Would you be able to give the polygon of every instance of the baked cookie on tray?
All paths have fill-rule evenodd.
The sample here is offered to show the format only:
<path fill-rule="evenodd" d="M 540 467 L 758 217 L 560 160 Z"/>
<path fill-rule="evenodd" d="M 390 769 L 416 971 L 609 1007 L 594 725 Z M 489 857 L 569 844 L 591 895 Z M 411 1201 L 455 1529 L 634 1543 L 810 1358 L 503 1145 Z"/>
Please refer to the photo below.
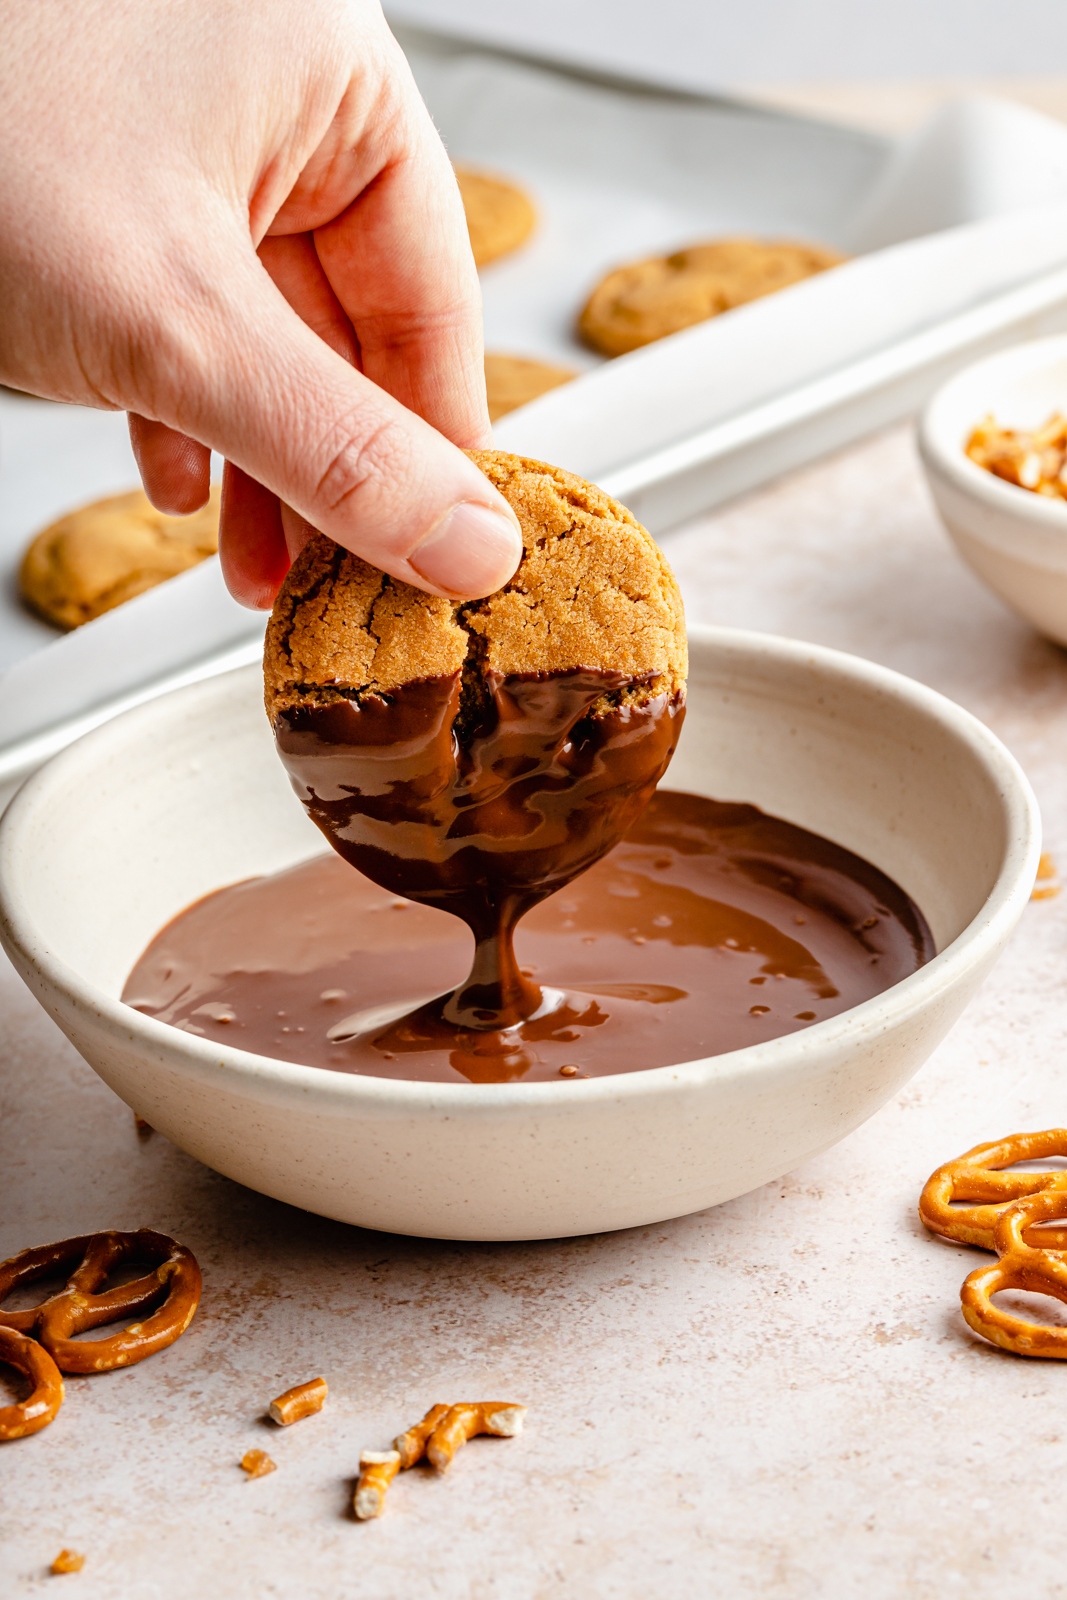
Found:
<path fill-rule="evenodd" d="M 846 258 L 821 246 L 789 241 L 765 241 L 749 238 L 732 238 L 712 241 L 614 269 L 597 285 L 580 314 L 577 327 L 585 342 L 608 357 L 621 355 L 840 264 Z"/>
<path fill-rule="evenodd" d="M 534 359 L 487 351 L 484 360 L 487 398 L 490 420 L 494 421 L 545 393 L 570 381 L 578 375 L 575 369 L 551 364 Z"/>
<path fill-rule="evenodd" d="M 25 601 L 37 614 L 60 628 L 73 629 L 203 561 L 218 550 L 220 488 L 213 485 L 207 506 L 189 516 L 170 516 L 156 510 L 141 489 L 102 499 L 67 514 L 38 533 L 25 552 L 20 571 L 20 590 Z"/>
<path fill-rule="evenodd" d="M 530 199 L 520 187 L 502 177 L 463 165 L 455 165 L 454 169 L 462 198 L 474 258 L 477 266 L 481 267 L 514 250 L 526 241 L 536 225 L 536 211 Z"/>

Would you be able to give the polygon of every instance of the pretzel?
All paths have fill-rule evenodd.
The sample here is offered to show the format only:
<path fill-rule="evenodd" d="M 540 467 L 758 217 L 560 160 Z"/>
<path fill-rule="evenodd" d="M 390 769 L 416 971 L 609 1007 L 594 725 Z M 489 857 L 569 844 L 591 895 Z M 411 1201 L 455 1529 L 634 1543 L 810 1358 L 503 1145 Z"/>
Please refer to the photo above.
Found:
<path fill-rule="evenodd" d="M 27 1399 L 0 1408 L 0 1441 L 8 1441 L 27 1436 L 41 1430 L 53 1421 L 63 1402 L 64 1386 L 61 1374 L 50 1354 L 32 1339 L 10 1328 L 0 1326 L 0 1362 L 24 1374 L 32 1384 L 32 1391 Z"/>
<path fill-rule="evenodd" d="M 1021 1290 L 1049 1295 L 1067 1305 L 1067 1258 L 1054 1250 L 1036 1248 L 1028 1242 L 1028 1234 L 1035 1224 L 1067 1218 L 1067 1186 L 1061 1185 L 1025 1198 L 1006 1209 L 996 1227 L 994 1243 L 1001 1257 L 997 1263 L 972 1272 L 961 1287 L 962 1314 L 972 1330 L 1002 1348 L 1020 1355 L 1067 1359 L 1067 1328 L 1039 1324 L 1000 1309 L 992 1303 L 992 1296 L 1006 1290 Z"/>
<path fill-rule="evenodd" d="M 78 1572 L 84 1568 L 86 1558 L 84 1554 L 64 1547 L 55 1558 L 50 1566 L 50 1572 L 54 1575 L 60 1575 Z"/>
<path fill-rule="evenodd" d="M 414 1427 L 395 1441 L 396 1448 L 405 1468 L 416 1464 L 424 1455 L 439 1472 L 445 1471 L 451 1463 L 457 1450 L 474 1436 L 488 1434 L 500 1437 L 513 1437 L 521 1433 L 526 1407 L 504 1402 L 482 1402 L 478 1403 L 461 1403 L 450 1406 L 437 1405 Z"/>
<path fill-rule="evenodd" d="M 202 1284 L 200 1269 L 191 1251 L 167 1236 L 146 1228 L 133 1232 L 107 1231 L 28 1249 L 0 1264 L 0 1304 L 15 1288 L 64 1271 L 71 1273 L 65 1287 L 30 1309 L 0 1313 L 0 1327 L 36 1338 L 63 1372 L 89 1374 L 132 1365 L 170 1345 L 188 1328 L 198 1306 Z M 125 1259 L 153 1263 L 152 1272 L 100 1294 L 95 1292 L 113 1269 Z M 153 1314 L 116 1334 L 98 1341 L 76 1342 L 74 1334 L 122 1319 L 151 1307 Z"/>
<path fill-rule="evenodd" d="M 401 1458 L 397 1450 L 385 1452 L 362 1452 L 360 1459 L 360 1471 L 354 1495 L 353 1507 L 356 1519 L 367 1520 L 379 1516 L 384 1508 L 386 1494 L 390 1485 L 401 1469 Z"/>
<path fill-rule="evenodd" d="M 269 1403 L 268 1412 L 271 1419 L 280 1426 L 288 1426 L 322 1410 L 329 1389 L 324 1378 L 319 1377 L 293 1387 Z"/>
<path fill-rule="evenodd" d="M 395 1439 L 394 1447 L 399 1454 L 401 1469 L 406 1470 L 414 1466 L 425 1456 L 427 1442 L 435 1427 L 448 1414 L 449 1406 L 436 1403 L 420 1422 Z"/>
<path fill-rule="evenodd" d="M 267 1453 L 259 1449 L 249 1449 L 241 1459 L 240 1465 L 250 1479 L 262 1477 L 276 1470 L 276 1464 Z"/>
<path fill-rule="evenodd" d="M 1067 1171 L 1009 1172 L 1002 1170 L 1023 1161 L 1067 1155 L 1067 1129 L 1053 1129 L 1041 1132 L 1018 1134 L 980 1145 L 936 1170 L 925 1184 L 919 1204 L 920 1219 L 928 1229 L 952 1240 L 994 1250 L 994 1235 L 1000 1218 L 1015 1201 L 1048 1190 L 1067 1188 Z M 1067 1229 L 1043 1230 L 1036 1241 L 1048 1249 L 1067 1250 Z M 966 1206 L 954 1205 L 952 1201 L 974 1201 L 982 1203 Z"/>

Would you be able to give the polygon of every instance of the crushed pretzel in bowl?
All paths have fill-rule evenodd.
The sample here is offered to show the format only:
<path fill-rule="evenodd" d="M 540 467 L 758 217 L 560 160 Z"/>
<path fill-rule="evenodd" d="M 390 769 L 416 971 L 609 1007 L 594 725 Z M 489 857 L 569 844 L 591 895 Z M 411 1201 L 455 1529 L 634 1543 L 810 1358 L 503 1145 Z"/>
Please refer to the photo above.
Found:
<path fill-rule="evenodd" d="M 973 431 L 964 448 L 968 457 L 978 465 L 1003 480 L 1016 486 L 1050 498 L 1067 499 L 1067 415 L 1055 411 L 1040 428 L 1032 431 L 1003 428 L 988 414 Z"/>

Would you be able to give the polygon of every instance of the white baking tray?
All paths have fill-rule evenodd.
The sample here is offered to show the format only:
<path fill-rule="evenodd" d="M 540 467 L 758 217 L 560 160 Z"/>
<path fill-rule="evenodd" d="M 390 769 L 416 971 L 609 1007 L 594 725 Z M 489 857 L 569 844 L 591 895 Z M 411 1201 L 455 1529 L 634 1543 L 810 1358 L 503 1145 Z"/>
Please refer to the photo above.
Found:
<path fill-rule="evenodd" d="M 497 443 L 568 467 L 619 495 L 655 532 L 913 410 L 939 381 L 971 356 L 1018 338 L 1067 326 L 1067 128 L 1027 109 L 978 97 L 951 103 L 911 140 L 899 141 L 724 100 L 681 95 L 531 62 L 434 35 L 399 29 L 417 80 L 454 159 L 497 168 L 523 182 L 539 206 L 541 227 L 526 248 L 482 272 L 487 348 L 572 362 L 583 376 L 499 422 Z M 809 238 L 856 256 L 847 266 L 609 363 L 601 361 L 576 339 L 574 320 L 594 282 L 613 265 L 717 234 L 748 233 Z"/>
<path fill-rule="evenodd" d="M 498 423 L 497 443 L 562 464 L 603 484 L 658 530 L 913 409 L 942 376 L 978 352 L 1032 333 L 1067 327 L 1067 130 L 1033 113 L 987 100 L 958 103 L 904 145 L 854 129 L 530 62 L 421 33 L 401 33 L 416 76 L 453 157 L 511 173 L 531 191 L 541 222 L 528 246 L 483 271 L 487 347 L 574 363 L 582 376 Z M 0 394 L 0 797 L 55 748 L 130 703 L 256 654 L 264 622 L 227 599 L 214 561 L 64 638 L 25 615 L 14 592 L 14 572 L 23 546 L 36 527 L 82 500 L 128 487 L 137 480 L 122 418 Z M 857 254 L 849 265 L 607 364 L 577 342 L 573 320 L 596 278 L 618 262 L 714 234 L 743 232 L 811 238 Z"/>

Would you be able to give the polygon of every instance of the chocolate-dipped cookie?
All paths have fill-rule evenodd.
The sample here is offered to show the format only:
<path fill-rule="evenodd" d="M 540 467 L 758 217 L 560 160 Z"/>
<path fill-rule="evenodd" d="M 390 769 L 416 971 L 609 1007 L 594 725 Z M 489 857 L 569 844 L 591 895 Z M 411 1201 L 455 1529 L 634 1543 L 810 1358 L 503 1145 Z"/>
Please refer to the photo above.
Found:
<path fill-rule="evenodd" d="M 498 452 L 475 452 L 473 458 L 513 507 L 521 525 L 525 553 L 514 577 L 497 594 L 464 604 L 430 596 L 383 574 L 320 535 L 309 543 L 285 580 L 268 627 L 265 654 L 266 704 L 281 758 L 305 807 L 339 853 L 380 885 L 460 915 L 474 931 L 477 949 L 471 977 L 441 1009 L 445 1021 L 471 1029 L 505 1029 L 538 1010 L 541 991 L 518 971 L 511 953 L 511 932 L 521 914 L 604 855 L 643 811 L 674 750 L 684 712 L 686 645 L 681 597 L 669 566 L 651 536 L 626 510 L 590 484 L 548 465 Z"/>

